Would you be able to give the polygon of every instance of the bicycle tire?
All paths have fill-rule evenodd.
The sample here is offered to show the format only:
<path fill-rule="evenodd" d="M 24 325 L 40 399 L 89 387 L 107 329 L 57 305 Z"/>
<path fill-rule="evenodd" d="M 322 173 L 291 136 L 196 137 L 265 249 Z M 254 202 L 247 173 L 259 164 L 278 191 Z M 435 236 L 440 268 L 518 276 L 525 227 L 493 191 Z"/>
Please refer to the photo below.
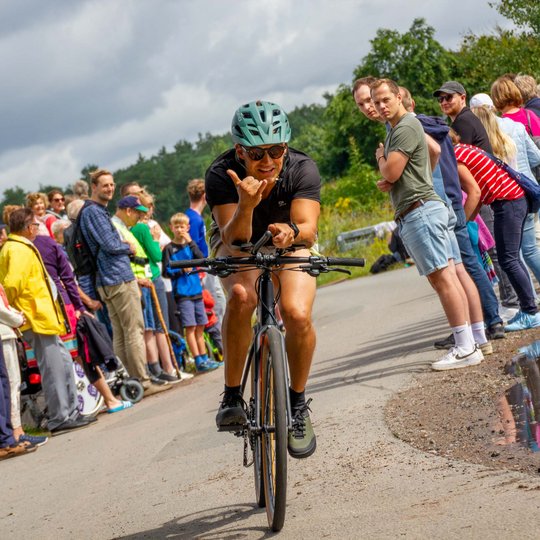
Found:
<path fill-rule="evenodd" d="M 252 440 L 253 465 L 254 469 L 254 478 L 256 501 L 259 508 L 263 508 L 266 504 L 264 486 L 264 479 L 262 459 L 262 438 L 260 434 L 251 434 Z M 250 364 L 251 380 L 251 393 L 252 399 L 250 402 L 250 412 L 252 416 L 252 420 L 254 424 L 262 425 L 262 410 L 260 406 L 258 407 L 254 400 L 256 386 L 258 385 L 259 404 L 261 395 L 262 381 L 260 374 L 256 374 L 256 367 L 253 357 Z"/>
<path fill-rule="evenodd" d="M 261 373 L 262 389 L 261 396 L 262 426 L 262 448 L 265 498 L 268 523 L 273 532 L 281 531 L 284 523 L 286 508 L 287 476 L 287 443 L 288 431 L 287 422 L 286 379 L 284 370 L 286 364 L 283 337 L 277 328 L 270 326 L 263 336 L 261 364 Z"/>

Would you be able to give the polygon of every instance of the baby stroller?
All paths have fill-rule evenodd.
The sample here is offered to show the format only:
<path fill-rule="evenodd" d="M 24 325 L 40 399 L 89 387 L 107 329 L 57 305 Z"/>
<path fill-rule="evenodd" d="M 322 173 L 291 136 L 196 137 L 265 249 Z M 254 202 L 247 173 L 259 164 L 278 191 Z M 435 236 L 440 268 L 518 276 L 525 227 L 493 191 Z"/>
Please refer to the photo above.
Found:
<path fill-rule="evenodd" d="M 41 377 L 33 349 L 25 342 L 26 359 L 20 358 L 21 384 L 21 416 L 23 424 L 31 428 L 46 429 L 47 408 L 41 385 Z M 115 395 L 120 395 L 121 399 L 135 403 L 142 399 L 144 392 L 143 386 L 137 379 L 131 378 L 119 358 L 116 356 L 117 368 L 111 372 L 101 367 L 107 383 Z M 72 364 L 77 391 L 78 409 L 82 415 L 94 415 L 100 412 L 104 407 L 104 399 L 87 377 L 83 368 L 77 361 Z"/>

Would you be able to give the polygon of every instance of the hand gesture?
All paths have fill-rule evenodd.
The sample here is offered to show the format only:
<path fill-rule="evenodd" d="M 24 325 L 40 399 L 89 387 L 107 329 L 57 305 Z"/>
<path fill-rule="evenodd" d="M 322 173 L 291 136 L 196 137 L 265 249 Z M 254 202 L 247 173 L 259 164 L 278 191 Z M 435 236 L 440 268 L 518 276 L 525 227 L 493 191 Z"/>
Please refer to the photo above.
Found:
<path fill-rule="evenodd" d="M 252 176 L 248 176 L 241 181 L 235 171 L 228 169 L 227 173 L 235 184 L 239 197 L 239 204 L 242 208 L 251 209 L 255 208 L 261 201 L 263 192 L 268 182 L 265 180 L 260 181 Z"/>
<path fill-rule="evenodd" d="M 286 248 L 292 245 L 294 241 L 294 231 L 288 224 L 284 223 L 275 223 L 269 225 L 268 229 L 272 234 L 273 237 L 272 240 L 273 245 L 278 248 Z"/>

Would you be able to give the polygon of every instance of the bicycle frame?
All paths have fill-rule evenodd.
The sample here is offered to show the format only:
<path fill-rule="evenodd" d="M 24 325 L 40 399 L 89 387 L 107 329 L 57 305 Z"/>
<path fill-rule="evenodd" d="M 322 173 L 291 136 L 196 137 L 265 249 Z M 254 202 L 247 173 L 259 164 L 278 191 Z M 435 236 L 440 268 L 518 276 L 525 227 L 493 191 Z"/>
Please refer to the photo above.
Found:
<path fill-rule="evenodd" d="M 265 267 L 262 271 L 259 280 L 260 285 L 258 294 L 257 317 L 257 322 L 254 328 L 254 334 L 247 358 L 243 373 L 241 387 L 243 396 L 249 380 L 250 372 L 254 369 L 254 386 L 250 404 L 252 411 L 259 411 L 261 406 L 258 383 L 261 375 L 261 352 L 263 341 L 268 328 L 272 326 L 278 328 L 276 321 L 274 293 L 274 285 L 272 279 L 272 273 L 269 267 Z M 248 418 L 247 430 L 249 434 L 258 435 L 264 430 L 273 431 L 271 426 L 261 426 L 257 413 Z M 284 368 L 285 378 L 286 397 L 287 407 L 287 425 L 289 432 L 292 428 L 292 417 L 289 390 L 288 364 Z M 283 358 L 287 358 L 286 353 Z"/>

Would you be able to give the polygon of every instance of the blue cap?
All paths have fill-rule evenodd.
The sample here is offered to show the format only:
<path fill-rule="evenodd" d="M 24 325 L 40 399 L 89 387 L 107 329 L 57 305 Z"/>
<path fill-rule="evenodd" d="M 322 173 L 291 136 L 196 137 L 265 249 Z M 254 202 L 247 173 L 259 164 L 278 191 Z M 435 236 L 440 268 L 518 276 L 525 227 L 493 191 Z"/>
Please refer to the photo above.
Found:
<path fill-rule="evenodd" d="M 148 208 L 142 205 L 138 197 L 130 195 L 122 198 L 117 202 L 117 207 L 121 209 L 132 208 L 142 212 L 149 212 Z"/>

